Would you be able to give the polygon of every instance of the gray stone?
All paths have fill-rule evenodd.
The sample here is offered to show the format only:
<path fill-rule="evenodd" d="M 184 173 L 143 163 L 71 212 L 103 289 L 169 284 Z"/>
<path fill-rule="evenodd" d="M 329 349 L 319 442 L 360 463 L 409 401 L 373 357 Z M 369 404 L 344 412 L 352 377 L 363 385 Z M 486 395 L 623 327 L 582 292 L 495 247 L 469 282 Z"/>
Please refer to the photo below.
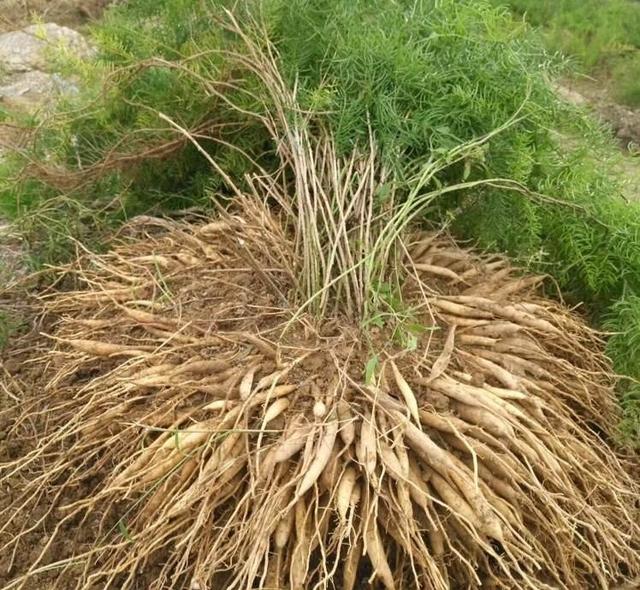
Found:
<path fill-rule="evenodd" d="M 0 69 L 8 73 L 24 72 L 32 70 L 47 70 L 47 55 L 49 51 L 59 49 L 67 50 L 78 57 L 89 57 L 92 53 L 92 49 L 82 35 L 74 30 L 51 23 L 47 23 L 39 25 L 32 25 L 21 30 L 0 34 Z"/>
<path fill-rule="evenodd" d="M 5 83 L 0 85 L 0 100 L 6 107 L 22 107 L 30 105 L 36 106 L 40 104 L 57 91 L 51 74 L 36 70 L 15 74 L 4 81 Z"/>
<path fill-rule="evenodd" d="M 67 51 L 73 55 L 85 59 L 90 58 L 94 53 L 93 49 L 80 33 L 66 27 L 60 27 L 52 22 L 40 25 L 33 25 L 21 30 L 0 34 L 0 104 L 6 108 L 33 111 L 43 107 L 48 108 L 55 104 L 55 98 L 63 94 L 69 95 L 78 92 L 78 88 L 73 79 L 65 78 L 54 72 L 50 71 L 48 59 L 56 50 Z"/>
<path fill-rule="evenodd" d="M 35 70 L 9 75 L 0 86 L 0 102 L 10 108 L 37 107 L 62 94 L 76 94 L 79 90 L 74 82 L 66 79 L 57 74 L 52 74 Z"/>

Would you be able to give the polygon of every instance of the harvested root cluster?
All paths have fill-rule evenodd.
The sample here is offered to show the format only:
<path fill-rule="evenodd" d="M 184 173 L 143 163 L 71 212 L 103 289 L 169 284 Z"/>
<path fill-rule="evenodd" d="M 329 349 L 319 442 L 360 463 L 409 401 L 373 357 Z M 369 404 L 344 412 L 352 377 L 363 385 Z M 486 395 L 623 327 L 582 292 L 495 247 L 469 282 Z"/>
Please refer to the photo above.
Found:
<path fill-rule="evenodd" d="M 45 302 L 53 351 L 33 361 L 41 373 L 39 390 L 26 403 L 9 436 L 21 437 L 37 423 L 39 441 L 28 455 L 2 467 L 2 482 L 24 477 L 13 505 L 1 515 L 3 552 L 17 551 L 30 530 L 47 525 L 50 535 L 28 572 L 16 572 L 14 586 L 28 587 L 39 572 L 47 570 L 46 550 L 60 536 L 97 522 L 98 534 L 90 549 L 54 565 L 56 571 L 72 574 L 81 588 L 163 588 L 352 588 L 370 579 L 383 588 L 603 588 L 640 574 L 638 488 L 607 443 L 615 417 L 611 373 L 596 335 L 568 310 L 535 294 L 539 278 L 518 276 L 504 260 L 479 257 L 437 234 L 419 234 L 406 246 L 404 302 L 414 305 L 414 321 L 425 327 L 414 350 L 403 350 L 384 327 L 367 343 L 347 318 L 331 318 L 321 323 L 293 313 L 286 301 L 293 284 L 287 268 L 274 267 L 264 243 L 287 249 L 287 237 L 272 218 L 256 222 L 230 217 L 225 221 L 190 226 L 151 220 L 137 230 L 143 235 L 103 256 L 84 255 L 73 270 L 81 287 L 54 295 Z M 46 499 L 49 509 L 26 525 L 16 517 Z M 63 503 L 64 491 L 80 487 L 89 490 L 72 503 Z"/>

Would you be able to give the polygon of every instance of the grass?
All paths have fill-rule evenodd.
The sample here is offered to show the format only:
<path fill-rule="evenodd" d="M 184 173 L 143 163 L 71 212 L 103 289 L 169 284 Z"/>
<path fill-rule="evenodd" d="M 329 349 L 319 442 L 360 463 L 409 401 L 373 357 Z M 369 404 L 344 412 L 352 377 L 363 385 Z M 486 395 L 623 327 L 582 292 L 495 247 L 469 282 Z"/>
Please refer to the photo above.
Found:
<path fill-rule="evenodd" d="M 631 106 L 640 106 L 640 80 L 638 76 L 640 59 L 640 3 L 634 0 L 491 0 L 496 5 L 506 5 L 518 15 L 542 31 L 545 43 L 551 52 L 559 52 L 574 59 L 583 73 L 593 73 L 610 77 L 614 95 L 620 101 Z"/>
<path fill-rule="evenodd" d="M 375 145 L 387 175 L 379 187 L 380 200 L 393 193 L 395 203 L 419 202 L 421 218 L 432 224 L 444 224 L 485 248 L 506 252 L 532 269 L 549 273 L 569 301 L 582 304 L 594 323 L 624 326 L 624 332 L 611 340 L 610 351 L 618 369 L 640 380 L 640 325 L 625 323 L 629 308 L 640 316 L 640 301 L 630 296 L 640 293 L 640 206 L 626 203 L 612 171 L 617 155 L 599 126 L 556 98 L 547 81 L 558 74 L 563 64 L 544 51 L 534 33 L 504 10 L 479 1 L 266 0 L 239 4 L 239 20 L 258 17 L 276 48 L 287 83 L 295 86 L 308 129 L 328 129 L 341 158 Z M 237 36 L 220 26 L 228 1 L 143 0 L 114 7 L 94 30 L 98 60 L 67 66 L 81 69 L 83 93 L 63 104 L 54 120 L 20 121 L 38 130 L 33 148 L 8 157 L 0 174 L 0 209 L 23 226 L 38 264 L 58 261 L 73 252 L 74 238 L 98 238 L 109 228 L 136 213 L 162 213 L 223 202 L 247 188 L 246 174 L 253 171 L 275 172 L 278 167 L 277 147 L 253 115 L 269 113 L 274 101 L 262 91 L 257 76 L 246 72 L 229 56 L 241 50 Z M 632 435 L 640 402 L 625 390 L 621 395 L 630 420 L 624 428 Z M 372 278 L 383 308 L 387 280 Z M 410 206 L 404 218 L 416 216 Z"/>
<path fill-rule="evenodd" d="M 5 311 L 0 310 L 0 349 L 4 348 L 8 342 L 10 337 L 13 332 L 13 326 L 11 320 Z"/>
<path fill-rule="evenodd" d="M 16 311 L 7 307 L 7 309 L 0 309 L 0 351 L 9 344 L 14 336 L 22 331 L 25 327 L 24 321 Z"/>
<path fill-rule="evenodd" d="M 62 259 L 74 246 L 68 238 L 79 233 L 100 239 L 107 228 L 137 214 L 173 211 L 208 202 L 210 192 L 218 189 L 222 183 L 192 144 L 159 118 L 161 112 L 186 128 L 224 139 L 227 129 L 233 129 L 237 147 L 254 146 L 259 149 L 263 142 L 229 109 L 220 109 L 213 87 L 203 87 L 202 74 L 222 85 L 232 74 L 225 70 L 225 60 L 217 52 L 223 47 L 223 36 L 211 25 L 209 11 L 220 13 L 226 2 L 196 4 L 175 0 L 152 2 L 147 0 L 109 12 L 92 33 L 100 54 L 94 62 L 78 61 L 67 55 L 59 55 L 57 68 L 81 76 L 82 93 L 62 101 L 54 118 L 44 120 L 16 115 L 16 123 L 27 128 L 41 128 L 30 152 L 13 154 L 4 161 L 0 170 L 0 213 L 15 218 L 32 240 L 37 265 Z M 232 176 L 241 178 L 249 164 L 234 151 L 210 140 L 199 139 Z M 55 201 L 62 206 L 48 206 Z"/>

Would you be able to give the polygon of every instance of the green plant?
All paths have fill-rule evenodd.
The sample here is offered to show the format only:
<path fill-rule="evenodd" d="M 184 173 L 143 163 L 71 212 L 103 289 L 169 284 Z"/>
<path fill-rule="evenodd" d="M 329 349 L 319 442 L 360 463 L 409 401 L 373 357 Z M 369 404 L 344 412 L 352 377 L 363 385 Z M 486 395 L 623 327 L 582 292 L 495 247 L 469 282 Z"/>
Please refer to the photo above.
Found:
<path fill-rule="evenodd" d="M 541 28 L 547 44 L 552 51 L 559 51 L 577 58 L 584 67 L 589 68 L 600 65 L 612 58 L 616 58 L 630 51 L 640 49 L 640 6 L 633 0 L 491 0 L 494 5 L 507 6 L 534 26 Z"/>
<path fill-rule="evenodd" d="M 623 406 L 625 413 L 621 429 L 629 440 L 640 440 L 640 370 L 638 366 L 638 359 L 640 355 L 640 296 L 633 292 L 625 295 L 613 305 L 603 326 L 609 334 L 607 342 L 607 353 L 616 360 L 617 369 L 624 375 L 630 376 L 622 388 Z"/>
<path fill-rule="evenodd" d="M 523 19 L 541 31 L 543 40 L 550 51 L 563 54 L 573 60 L 582 72 L 591 73 L 610 79 L 615 99 L 634 107 L 640 105 L 640 86 L 638 75 L 638 62 L 640 54 L 640 3 L 631 0 L 492 0 L 493 5 L 511 7 L 518 19 Z"/>
<path fill-rule="evenodd" d="M 5 347 L 13 330 L 13 327 L 10 319 L 4 311 L 0 311 L 0 349 Z"/>
<path fill-rule="evenodd" d="M 35 239 L 37 249 L 44 238 L 36 229 L 38 212 L 44 207 L 48 215 L 41 222 L 62 225 L 86 226 L 91 234 L 106 220 L 118 222 L 138 213 L 155 213 L 208 204 L 210 191 L 224 188 L 224 184 L 192 144 L 160 119 L 159 114 L 163 113 L 192 131 L 232 177 L 241 178 L 250 165 L 237 151 L 245 147 L 257 155 L 264 147 L 264 133 L 260 136 L 233 110 L 222 108 L 227 94 L 235 93 L 228 82 L 232 76 L 220 51 L 233 49 L 219 27 L 211 26 L 211 18 L 219 16 L 226 3 L 222 0 L 199 3 L 164 0 L 160 2 L 140 2 L 111 10 L 93 32 L 98 51 L 97 60 L 81 62 L 59 55 L 59 66 L 80 75 L 81 94 L 62 100 L 54 117 L 43 120 L 15 115 L 21 125 L 38 130 L 32 146 L 26 151 L 16 151 L 2 165 L 4 169 L 0 175 L 0 211 L 17 219 L 29 218 L 30 226 L 24 228 L 27 236 Z M 74 200 L 85 210 L 82 217 L 64 208 L 60 210 L 46 206 L 51 199 Z M 100 219 L 96 225 L 87 223 L 87 207 Z M 234 150 L 226 147 L 225 142 L 229 134 L 236 139 Z M 235 99 L 241 103 L 249 101 L 241 96 Z"/>
<path fill-rule="evenodd" d="M 618 183 L 609 170 L 617 157 L 598 127 L 558 101 L 538 72 L 551 66 L 537 46 L 521 31 L 510 27 L 507 15 L 479 3 L 440 2 L 438 10 L 428 3 L 414 4 L 412 18 L 407 19 L 403 4 L 331 1 L 317 3 L 289 2 L 280 6 L 272 33 L 281 52 L 282 61 L 296 79 L 303 105 L 311 109 L 316 96 L 323 91 L 325 116 L 344 152 L 368 140 L 370 128 L 386 163 L 407 183 L 416 168 L 458 142 L 462 143 L 496 129 L 518 113 L 516 120 L 459 163 L 435 175 L 431 182 L 440 186 L 496 176 L 518 181 L 524 189 L 500 182 L 448 193 L 434 200 L 429 219 L 439 223 L 452 219 L 457 234 L 477 240 L 484 248 L 505 251 L 526 265 L 553 275 L 569 300 L 586 303 L 587 311 L 596 322 L 627 289 L 640 290 L 640 206 L 623 201 Z M 613 356 L 619 371 L 627 369 Z M 549 131 L 560 130 L 570 141 Z M 308 31 L 314 31 L 314 42 L 309 42 Z"/>
<path fill-rule="evenodd" d="M 640 107 L 640 71 L 640 51 L 626 58 L 620 60 L 613 69 L 612 73 L 614 84 L 614 91 L 616 99 L 622 103 L 635 107 Z"/>
<path fill-rule="evenodd" d="M 377 198 L 392 196 L 395 204 L 429 202 L 422 219 L 431 224 L 447 223 L 462 237 L 473 239 L 483 247 L 503 251 L 532 268 L 552 275 L 569 301 L 584 302 L 586 311 L 597 323 L 627 291 L 637 292 L 640 273 L 640 208 L 625 202 L 610 169 L 616 154 L 597 125 L 558 99 L 547 83 L 559 68 L 528 30 L 503 10 L 478 1 L 304 0 L 245 1 L 234 8 L 242 21 L 258 18 L 278 52 L 280 67 L 288 84 L 294 86 L 310 132 L 328 129 L 339 158 L 375 149 L 386 176 Z M 50 249 L 48 227 L 62 227 L 60 234 L 100 235 L 94 226 L 104 227 L 141 212 L 161 213 L 227 199 L 247 189 L 245 173 L 260 170 L 270 173 L 278 170 L 277 147 L 257 121 L 274 107 L 253 74 L 239 75 L 231 55 L 243 55 L 236 35 L 222 26 L 227 1 L 147 0 L 115 7 L 95 30 L 99 60 L 84 65 L 85 93 L 62 106 L 58 118 L 42 123 L 33 148 L 10 157 L 0 182 L 0 206 L 37 229 L 28 233 L 40 260 L 50 261 L 64 254 L 59 241 Z M 330 310 L 329 285 L 346 295 L 353 276 L 336 271 L 331 252 L 306 253 L 308 285 L 302 286 L 311 306 Z M 367 268 L 367 285 L 394 283 L 376 275 L 375 263 Z M 410 204 L 398 226 L 416 218 Z M 353 308 L 362 310 L 363 301 L 353 298 Z"/>
<path fill-rule="evenodd" d="M 18 312 L 6 305 L 6 309 L 0 309 L 0 350 L 9 344 L 12 337 L 13 337 L 26 326 L 23 318 L 21 318 Z"/>

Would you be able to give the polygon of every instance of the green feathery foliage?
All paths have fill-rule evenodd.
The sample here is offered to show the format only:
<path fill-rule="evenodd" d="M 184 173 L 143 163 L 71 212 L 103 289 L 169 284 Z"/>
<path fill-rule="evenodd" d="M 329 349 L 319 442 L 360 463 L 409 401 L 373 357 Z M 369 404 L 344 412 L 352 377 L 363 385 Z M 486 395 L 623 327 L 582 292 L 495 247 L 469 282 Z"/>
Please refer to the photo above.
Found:
<path fill-rule="evenodd" d="M 620 429 L 624 437 L 628 440 L 636 442 L 640 441 L 640 372 L 638 368 L 638 360 L 640 356 L 640 296 L 633 294 L 628 294 L 612 305 L 604 326 L 610 333 L 607 345 L 607 352 L 616 362 L 616 367 L 621 374 L 631 376 L 621 392 L 621 400 L 625 413 Z"/>
<path fill-rule="evenodd" d="M 640 106 L 640 79 L 637 74 L 640 60 L 640 4 L 635 0 L 491 0 L 497 6 L 508 5 L 519 18 L 524 18 L 532 25 L 541 29 L 546 46 L 553 52 L 560 52 L 574 59 L 579 67 L 588 72 L 608 71 L 616 98 L 632 106 Z"/>
<path fill-rule="evenodd" d="M 21 125 L 38 129 L 34 144 L 26 153 L 21 151 L 9 155 L 0 165 L 0 212 L 16 219 L 31 241 L 35 264 L 54 262 L 73 251 L 72 237 L 99 238 L 107 230 L 132 215 L 177 210 L 208 203 L 208 194 L 221 188 L 221 180 L 192 143 L 160 118 L 160 113 L 198 136 L 197 140 L 232 178 L 241 178 L 250 169 L 250 162 L 238 154 L 245 149 L 257 159 L 264 150 L 265 132 L 251 117 L 239 118 L 236 110 L 226 107 L 225 99 L 252 108 L 257 101 L 232 87 L 234 73 L 227 57 L 221 52 L 233 50 L 234 39 L 213 22 L 231 2 L 224 0 L 194 3 L 188 0 L 145 0 L 116 7 L 93 30 L 93 41 L 99 52 L 94 61 L 78 61 L 62 55 L 58 67 L 80 76 L 81 94 L 65 98 L 52 116 L 33 117 L 15 114 Z M 233 145 L 233 150 L 214 138 Z"/>
<path fill-rule="evenodd" d="M 401 201 L 427 163 L 442 159 L 450 150 L 505 127 L 455 164 L 440 166 L 423 190 L 493 178 L 504 179 L 476 189 L 445 193 L 424 212 L 429 223 L 449 223 L 458 234 L 491 249 L 503 251 L 534 269 L 550 273 L 569 300 L 582 303 L 593 319 L 624 327 L 611 341 L 610 350 L 618 369 L 640 379 L 640 350 L 624 343 L 640 340 L 640 325 L 625 321 L 630 313 L 639 316 L 640 263 L 640 206 L 623 201 L 620 188 L 610 173 L 614 152 L 598 125 L 556 97 L 548 82 L 558 69 L 523 23 L 517 24 L 506 10 L 475 0 L 247 0 L 239 6 L 229 0 L 142 0 L 115 6 L 93 32 L 100 55 L 96 61 L 80 64 L 85 92 L 62 105 L 55 118 L 31 123 L 40 126 L 33 148 L 5 160 L 0 176 L 0 206 L 25 226 L 41 262 L 59 258 L 65 252 L 56 236 L 89 235 L 134 213 L 172 211 L 228 197 L 257 163 L 266 171 L 276 168 L 275 147 L 252 113 L 269 110 L 269 97 L 231 54 L 243 51 L 236 37 L 219 24 L 225 8 L 233 6 L 243 24 L 255 18 L 278 49 L 281 68 L 312 124 L 329 128 L 342 155 L 374 141 L 386 167 L 393 171 L 394 192 Z M 638 412 L 637 396 L 623 394 L 629 417 Z M 218 165 L 217 173 L 192 142 L 196 141 Z"/>
<path fill-rule="evenodd" d="M 463 169 L 448 168 L 440 182 L 497 177 L 513 179 L 527 187 L 529 194 L 490 187 L 446 197 L 429 217 L 439 223 L 453 217 L 455 231 L 465 238 L 473 238 L 484 248 L 503 251 L 532 267 L 552 275 L 568 300 L 586 303 L 586 310 L 597 322 L 608 312 L 613 318 L 622 311 L 614 304 L 627 292 L 640 293 L 640 205 L 626 203 L 611 168 L 616 156 L 598 126 L 555 98 L 547 82 L 555 67 L 525 31 L 509 25 L 509 15 L 478 2 L 469 2 L 409 3 L 326 0 L 309 6 L 304 0 L 271 3 L 271 30 L 289 74 L 299 87 L 304 106 L 324 109 L 340 145 L 346 151 L 367 140 L 370 125 L 386 158 L 408 177 L 415 166 L 453 146 L 490 132 L 518 111 L 520 119 L 468 158 Z M 640 350 L 625 352 L 636 360 L 627 363 L 618 347 L 609 347 L 618 370 L 640 379 Z M 624 394 L 625 406 L 632 415 L 636 412 L 636 397 Z M 640 334 L 639 324 L 620 337 L 624 340 Z M 557 203 L 539 198 L 539 194 L 551 196 Z"/>

